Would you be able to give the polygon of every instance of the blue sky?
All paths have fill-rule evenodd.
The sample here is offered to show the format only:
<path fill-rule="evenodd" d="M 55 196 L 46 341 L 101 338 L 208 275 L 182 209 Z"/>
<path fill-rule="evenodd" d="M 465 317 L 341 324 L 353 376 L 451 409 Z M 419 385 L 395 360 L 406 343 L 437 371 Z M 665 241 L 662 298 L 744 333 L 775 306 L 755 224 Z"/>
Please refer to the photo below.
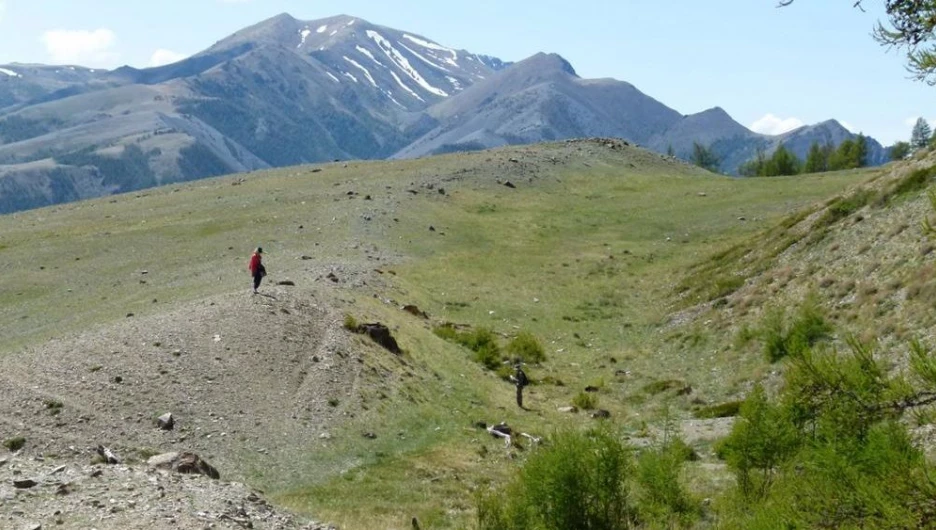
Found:
<path fill-rule="evenodd" d="M 798 0 L 791 7 L 776 9 L 776 0 L 656 1 L 481 0 L 454 2 L 411 0 L 404 2 L 365 0 L 207 0 L 0 0 L 0 65 L 13 62 L 71 64 L 108 68 L 126 64 L 142 67 L 195 54 L 232 32 L 284 11 L 307 21 L 343 13 L 422 35 L 445 45 L 516 61 L 540 51 L 559 53 L 571 62 L 583 78 L 611 77 L 632 83 L 647 94 L 686 115 L 720 105 L 742 124 L 770 134 L 796 125 L 834 118 L 887 144 L 909 137 L 912 122 L 919 115 L 936 122 L 935 88 L 909 79 L 902 54 L 879 47 L 869 36 L 876 20 L 883 17 L 882 0 L 865 0 L 867 12 L 851 8 L 852 0 Z"/>

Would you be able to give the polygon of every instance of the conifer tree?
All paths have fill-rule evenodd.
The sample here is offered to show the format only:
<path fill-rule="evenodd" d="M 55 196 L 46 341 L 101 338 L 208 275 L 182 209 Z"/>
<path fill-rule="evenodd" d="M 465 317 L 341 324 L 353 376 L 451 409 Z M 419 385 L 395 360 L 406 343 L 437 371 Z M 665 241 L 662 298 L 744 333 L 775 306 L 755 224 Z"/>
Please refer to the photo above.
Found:
<path fill-rule="evenodd" d="M 708 148 L 694 141 L 693 146 L 693 152 L 691 158 L 692 163 L 698 166 L 713 172 L 717 172 L 720 161 L 718 157 L 712 152 L 711 148 Z"/>
<path fill-rule="evenodd" d="M 930 126 L 924 118 L 920 117 L 918 119 L 913 127 L 911 135 L 910 144 L 914 150 L 924 148 L 929 144 L 932 133 Z"/>
<path fill-rule="evenodd" d="M 892 161 L 902 160 L 907 157 L 911 151 L 910 143 L 903 141 L 896 142 L 891 148 L 889 154 Z"/>
<path fill-rule="evenodd" d="M 790 151 L 781 143 L 768 161 L 764 168 L 764 176 L 779 176 L 794 175 L 799 173 L 803 163 Z"/>
<path fill-rule="evenodd" d="M 831 152 L 831 148 L 828 144 L 825 146 L 820 146 L 819 142 L 813 142 L 807 155 L 803 173 L 818 173 L 828 171 L 829 167 L 829 156 Z"/>

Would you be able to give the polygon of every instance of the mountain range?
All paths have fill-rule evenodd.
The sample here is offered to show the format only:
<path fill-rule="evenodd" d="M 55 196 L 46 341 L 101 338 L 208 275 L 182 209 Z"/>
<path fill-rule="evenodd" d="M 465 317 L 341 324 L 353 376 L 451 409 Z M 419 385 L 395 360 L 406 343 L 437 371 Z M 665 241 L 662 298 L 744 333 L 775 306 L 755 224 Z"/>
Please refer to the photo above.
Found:
<path fill-rule="evenodd" d="M 14 64 L 0 66 L 0 213 L 235 172 L 333 160 L 403 158 L 578 137 L 617 137 L 682 158 L 689 158 L 694 142 L 709 146 L 721 159 L 721 170 L 730 174 L 759 150 L 769 152 L 782 143 L 802 158 L 813 141 L 836 144 L 855 136 L 834 119 L 774 137 L 753 133 L 719 108 L 684 116 L 626 82 L 610 79 L 582 79 L 560 55 L 541 53 L 516 63 L 447 47 L 420 35 L 376 25 L 347 15 L 307 22 L 282 14 L 237 32 L 196 55 L 170 65 L 145 69 L 96 70 L 77 66 Z M 869 163 L 878 165 L 886 160 L 885 148 L 869 138 Z"/>

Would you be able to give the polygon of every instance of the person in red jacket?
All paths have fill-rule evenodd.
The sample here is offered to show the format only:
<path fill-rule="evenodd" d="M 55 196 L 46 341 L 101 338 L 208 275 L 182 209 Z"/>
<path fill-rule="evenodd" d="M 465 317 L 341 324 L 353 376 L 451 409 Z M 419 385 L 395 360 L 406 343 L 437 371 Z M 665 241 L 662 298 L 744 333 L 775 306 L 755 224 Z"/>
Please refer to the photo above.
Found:
<path fill-rule="evenodd" d="M 248 267 L 253 279 L 253 293 L 256 294 L 260 285 L 262 279 L 266 274 L 266 270 L 262 263 L 262 257 L 263 249 L 259 246 L 253 254 L 250 259 Z"/>

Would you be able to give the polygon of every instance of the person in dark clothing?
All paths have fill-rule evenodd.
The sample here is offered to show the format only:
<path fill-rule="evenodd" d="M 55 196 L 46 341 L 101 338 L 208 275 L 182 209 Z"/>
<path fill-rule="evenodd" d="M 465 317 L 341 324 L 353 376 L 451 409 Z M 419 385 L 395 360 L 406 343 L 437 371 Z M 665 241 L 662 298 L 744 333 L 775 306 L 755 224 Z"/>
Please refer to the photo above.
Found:
<path fill-rule="evenodd" d="M 523 388 L 529 384 L 529 380 L 521 366 L 521 362 L 517 361 L 515 364 L 515 373 L 511 377 L 511 379 L 514 383 L 516 387 L 516 397 L 517 405 L 522 409 L 524 408 L 523 403 Z"/>
<path fill-rule="evenodd" d="M 258 247 L 251 257 L 249 263 L 248 268 L 253 278 L 253 293 L 257 294 L 262 279 L 266 274 L 266 270 L 262 263 L 263 248 Z"/>

